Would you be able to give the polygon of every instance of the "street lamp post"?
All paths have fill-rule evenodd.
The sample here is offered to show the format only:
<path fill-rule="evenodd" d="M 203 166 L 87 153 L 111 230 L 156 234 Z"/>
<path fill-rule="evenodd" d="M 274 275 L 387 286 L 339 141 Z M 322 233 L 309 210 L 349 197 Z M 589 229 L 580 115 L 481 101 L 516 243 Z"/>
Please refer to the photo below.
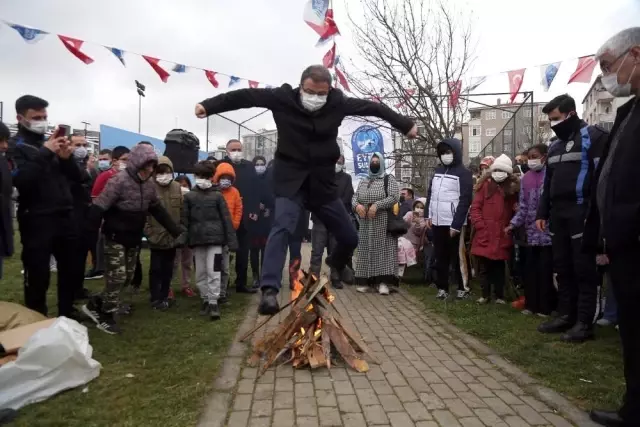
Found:
<path fill-rule="evenodd" d="M 139 101 L 138 122 L 138 133 L 141 133 L 141 103 L 142 97 L 146 97 L 145 92 L 146 88 L 143 84 L 136 80 L 135 79 L 136 89 L 137 87 L 137 92 L 139 96 Z"/>
<path fill-rule="evenodd" d="M 88 134 L 87 127 L 91 124 L 85 121 L 80 122 L 83 124 L 84 124 L 84 135 L 85 139 L 87 136 L 87 132 Z"/>

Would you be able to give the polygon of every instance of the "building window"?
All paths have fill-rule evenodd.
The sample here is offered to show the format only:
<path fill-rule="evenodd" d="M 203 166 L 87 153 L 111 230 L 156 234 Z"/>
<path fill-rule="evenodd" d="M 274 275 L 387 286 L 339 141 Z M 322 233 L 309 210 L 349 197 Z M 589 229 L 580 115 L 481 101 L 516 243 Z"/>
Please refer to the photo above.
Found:
<path fill-rule="evenodd" d="M 480 119 L 481 117 L 481 112 L 479 111 L 471 111 L 470 114 L 470 119 Z"/>
<path fill-rule="evenodd" d="M 523 115 L 528 118 L 532 117 L 532 112 L 531 108 L 529 108 L 525 107 Z"/>
<path fill-rule="evenodd" d="M 487 128 L 486 131 L 486 136 L 490 136 L 491 137 L 496 135 L 496 128 Z"/>
<path fill-rule="evenodd" d="M 513 115 L 513 113 L 505 111 L 502 111 L 502 119 L 510 119 Z"/>
<path fill-rule="evenodd" d="M 481 150 L 481 143 L 479 142 L 471 142 L 470 145 L 470 152 L 477 153 Z"/>
<path fill-rule="evenodd" d="M 524 126 L 523 129 L 523 134 L 527 135 L 531 135 L 532 129 L 530 125 L 528 126 Z"/>
<path fill-rule="evenodd" d="M 511 143 L 504 143 L 503 146 L 503 151 L 508 154 L 512 154 L 511 151 L 512 153 Z"/>
<path fill-rule="evenodd" d="M 485 114 L 485 120 L 495 120 L 496 118 L 496 111 L 494 110 L 490 111 L 486 111 Z"/>
<path fill-rule="evenodd" d="M 512 129 L 505 129 L 504 128 L 503 133 L 506 138 L 507 136 L 510 137 L 512 136 Z"/>
<path fill-rule="evenodd" d="M 412 171 L 411 167 L 402 167 L 401 170 L 401 180 L 404 182 L 410 182 L 410 181 L 412 177 Z"/>
<path fill-rule="evenodd" d="M 471 126 L 471 136 L 481 136 L 481 126 Z"/>

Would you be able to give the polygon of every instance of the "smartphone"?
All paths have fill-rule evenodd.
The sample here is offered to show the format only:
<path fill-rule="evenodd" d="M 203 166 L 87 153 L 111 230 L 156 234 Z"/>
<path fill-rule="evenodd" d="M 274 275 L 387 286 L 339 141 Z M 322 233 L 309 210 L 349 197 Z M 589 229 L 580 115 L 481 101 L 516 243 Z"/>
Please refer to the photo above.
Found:
<path fill-rule="evenodd" d="M 56 133 L 55 138 L 66 137 L 68 137 L 70 134 L 71 129 L 69 125 L 59 125 Z"/>

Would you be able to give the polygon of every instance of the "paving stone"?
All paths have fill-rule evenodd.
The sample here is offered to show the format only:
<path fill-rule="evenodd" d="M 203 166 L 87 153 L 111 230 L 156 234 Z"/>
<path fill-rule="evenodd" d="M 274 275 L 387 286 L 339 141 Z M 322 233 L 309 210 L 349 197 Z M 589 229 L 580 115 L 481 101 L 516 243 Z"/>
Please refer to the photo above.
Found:
<path fill-rule="evenodd" d="M 371 381 L 387 380 L 385 374 L 379 366 L 375 365 L 374 366 L 370 366 L 370 370 L 366 373 L 366 378 Z"/>
<path fill-rule="evenodd" d="M 342 419 L 344 426 L 353 427 L 366 427 L 367 425 L 363 413 L 346 413 L 342 415 Z"/>
<path fill-rule="evenodd" d="M 249 423 L 249 427 L 270 427 L 271 425 L 271 418 L 269 417 L 262 417 L 258 418 L 251 418 Z"/>
<path fill-rule="evenodd" d="M 535 410 L 539 412 L 550 412 L 550 408 L 548 406 L 534 398 L 530 396 L 522 396 L 521 399 Z"/>
<path fill-rule="evenodd" d="M 242 372 L 241 377 L 244 378 L 253 379 L 257 378 L 258 368 L 256 368 L 246 367 L 242 369 Z"/>
<path fill-rule="evenodd" d="M 380 404 L 379 403 L 378 397 L 373 389 L 359 389 L 355 391 L 361 406 L 364 406 Z"/>
<path fill-rule="evenodd" d="M 312 383 L 296 383 L 295 385 L 294 394 L 296 398 L 303 397 L 309 397 L 314 396 L 314 388 Z"/>
<path fill-rule="evenodd" d="M 255 387 L 254 396 L 254 400 L 259 400 L 272 399 L 274 395 L 274 384 L 257 384 Z"/>
<path fill-rule="evenodd" d="M 273 422 L 273 426 L 278 427 L 295 427 L 295 418 L 293 409 L 279 409 L 274 411 Z"/>
<path fill-rule="evenodd" d="M 298 417 L 297 420 L 297 427 L 318 427 L 318 418 L 316 417 Z"/>
<path fill-rule="evenodd" d="M 522 400 L 521 400 L 512 393 L 510 391 L 504 390 L 497 390 L 496 389 L 495 394 L 507 404 L 510 405 L 521 405 L 523 404 Z"/>
<path fill-rule="evenodd" d="M 495 367 L 494 365 L 490 363 L 483 359 L 476 358 L 471 360 L 475 363 L 479 368 L 483 369 L 494 369 Z"/>
<path fill-rule="evenodd" d="M 340 411 L 344 413 L 358 413 L 362 412 L 362 410 L 356 395 L 342 395 L 337 399 Z"/>
<path fill-rule="evenodd" d="M 387 373 L 387 380 L 391 386 L 407 386 L 408 384 L 404 377 L 398 372 Z"/>
<path fill-rule="evenodd" d="M 422 402 L 409 402 L 404 404 L 405 410 L 410 416 L 413 421 L 431 420 L 434 419 L 426 407 Z"/>
<path fill-rule="evenodd" d="M 438 383 L 442 383 L 443 380 L 433 371 L 429 370 L 430 371 L 421 371 L 420 373 L 421 375 L 425 380 L 428 384 Z"/>
<path fill-rule="evenodd" d="M 503 386 L 494 379 L 490 377 L 486 376 L 484 377 L 479 377 L 478 380 L 479 381 L 488 388 L 492 390 L 503 389 Z"/>
<path fill-rule="evenodd" d="M 393 412 L 388 414 L 389 419 L 392 427 L 414 427 L 414 424 L 410 416 L 405 412 Z"/>
<path fill-rule="evenodd" d="M 479 377 L 486 376 L 486 374 L 481 369 L 476 366 L 464 366 L 464 368 L 467 372 L 475 377 Z"/>
<path fill-rule="evenodd" d="M 351 378 L 351 382 L 353 386 L 356 390 L 359 389 L 371 389 L 371 385 L 367 377 L 363 376 L 361 377 L 355 377 Z"/>
<path fill-rule="evenodd" d="M 513 405 L 512 407 L 517 413 L 519 415 L 529 424 L 534 425 L 545 425 L 548 423 L 546 419 L 541 416 L 541 415 L 528 405 Z"/>
<path fill-rule="evenodd" d="M 302 416 L 317 416 L 317 403 L 315 398 L 309 397 L 302 398 L 296 397 L 295 402 L 296 415 L 299 417 Z"/>
<path fill-rule="evenodd" d="M 237 394 L 234 400 L 233 411 L 246 411 L 250 410 L 253 399 L 252 394 Z"/>
<path fill-rule="evenodd" d="M 253 418 L 260 417 L 270 417 L 272 413 L 273 401 L 271 400 L 262 400 L 258 401 L 253 402 L 251 415 Z"/>
<path fill-rule="evenodd" d="M 230 427 L 247 427 L 248 423 L 250 411 L 234 411 L 231 412 L 227 426 Z"/>
<path fill-rule="evenodd" d="M 372 405 L 363 407 L 364 415 L 368 425 L 375 425 L 386 424 L 390 422 L 382 406 L 380 405 Z"/>
<path fill-rule="evenodd" d="M 342 381 L 349 380 L 349 377 L 345 368 L 332 368 L 330 372 L 330 374 L 331 378 L 335 381 Z"/>
<path fill-rule="evenodd" d="M 293 392 L 276 392 L 274 399 L 274 409 L 289 409 L 294 407 L 294 396 Z"/>
<path fill-rule="evenodd" d="M 460 425 L 453 414 L 449 411 L 445 410 L 435 410 L 432 414 L 433 416 L 438 422 L 442 427 L 460 427 Z"/>
<path fill-rule="evenodd" d="M 296 384 L 297 383 L 305 383 L 312 382 L 312 378 L 311 373 L 309 370 L 303 369 L 296 369 L 294 375 Z"/>
<path fill-rule="evenodd" d="M 402 403 L 399 398 L 395 395 L 380 395 L 379 398 L 381 404 L 386 412 L 396 412 L 403 411 L 404 407 Z"/>
<path fill-rule="evenodd" d="M 468 406 L 473 409 L 478 408 L 486 408 L 487 406 L 483 399 L 478 396 L 472 392 L 461 392 L 457 393 L 459 398 Z"/>
<path fill-rule="evenodd" d="M 333 381 L 328 377 L 314 377 L 313 383 L 316 390 L 332 390 L 333 388 Z"/>
<path fill-rule="evenodd" d="M 389 384 L 386 380 L 382 381 L 371 381 L 371 385 L 375 392 L 379 395 L 393 394 L 394 392 L 390 385 Z"/>
<path fill-rule="evenodd" d="M 414 391 L 419 393 L 422 392 L 429 392 L 432 390 L 431 388 L 425 380 L 420 376 L 415 376 L 417 377 L 411 377 L 407 378 L 407 380 L 410 386 Z"/>
<path fill-rule="evenodd" d="M 474 415 L 472 411 L 469 408 L 462 400 L 458 398 L 459 399 L 444 399 L 444 402 L 447 407 L 455 416 L 459 418 L 466 417 L 470 417 Z"/>
<path fill-rule="evenodd" d="M 403 387 L 394 387 L 395 394 L 397 395 L 400 400 L 404 403 L 408 402 L 417 401 L 418 397 L 411 388 L 412 387 L 405 386 Z"/>
<path fill-rule="evenodd" d="M 546 419 L 555 427 L 573 427 L 573 424 L 570 423 L 559 415 L 552 413 L 541 413 L 542 416 Z"/>
<path fill-rule="evenodd" d="M 293 391 L 294 389 L 294 385 L 293 378 L 277 378 L 275 384 L 275 390 L 276 392 L 285 391 Z"/>
<path fill-rule="evenodd" d="M 333 408 L 337 407 L 337 401 L 335 393 L 333 390 L 316 390 L 316 399 L 318 406 L 323 407 L 333 407 Z"/>
<path fill-rule="evenodd" d="M 431 384 L 430 386 L 435 393 L 441 398 L 443 399 L 450 398 L 455 398 L 456 394 L 445 384 Z"/>
<path fill-rule="evenodd" d="M 518 416 L 509 416 L 504 418 L 505 422 L 507 423 L 509 427 L 529 427 L 532 426 L 525 421 L 525 420 Z"/>
<path fill-rule="evenodd" d="M 276 370 L 276 378 L 292 378 L 294 375 L 294 368 L 290 365 L 286 364 L 288 365 L 283 365 L 278 367 Z"/>
<path fill-rule="evenodd" d="M 452 371 L 445 367 L 434 367 L 433 370 L 439 377 L 443 379 L 452 378 L 456 378 L 454 373 Z"/>
<path fill-rule="evenodd" d="M 493 397 L 494 395 L 492 391 L 482 384 L 476 383 L 469 383 L 468 386 L 475 394 L 482 398 Z"/>
<path fill-rule="evenodd" d="M 493 426 L 501 422 L 500 417 L 494 412 L 491 409 L 485 408 L 474 409 L 474 411 L 477 417 L 480 418 L 483 423 L 488 426 Z"/>
<path fill-rule="evenodd" d="M 237 392 L 240 393 L 253 393 L 255 384 L 253 379 L 241 379 L 238 384 Z"/>
<path fill-rule="evenodd" d="M 337 395 L 343 395 L 354 394 L 354 390 L 350 381 L 334 381 L 334 388 Z"/>
<path fill-rule="evenodd" d="M 472 417 L 468 418 L 461 418 L 458 420 L 463 427 L 485 427 L 485 426 L 479 418 L 475 417 Z"/>
<path fill-rule="evenodd" d="M 440 427 L 436 422 L 432 421 L 423 421 L 416 423 L 416 427 Z"/>
<path fill-rule="evenodd" d="M 421 402 L 424 403 L 427 409 L 431 410 L 442 409 L 446 408 L 446 406 L 442 400 L 436 394 L 432 393 L 420 393 L 419 397 Z"/>
<path fill-rule="evenodd" d="M 460 372 L 465 370 L 458 364 L 453 360 L 446 360 L 442 362 L 444 366 L 452 372 Z"/>
<path fill-rule="evenodd" d="M 257 381 L 258 384 L 273 384 L 275 381 L 275 371 L 266 371 Z"/>
<path fill-rule="evenodd" d="M 496 397 L 492 397 L 490 398 L 483 398 L 484 402 L 497 414 L 501 416 L 508 415 L 515 415 L 515 412 L 506 404 L 500 399 Z"/>
<path fill-rule="evenodd" d="M 341 419 L 339 411 L 332 408 L 321 407 L 319 410 L 319 418 L 321 426 L 337 426 L 339 427 L 343 425 Z"/>
<path fill-rule="evenodd" d="M 443 381 L 454 391 L 457 392 L 461 392 L 468 391 L 469 389 L 466 384 L 465 384 L 457 378 L 447 378 Z"/>
<path fill-rule="evenodd" d="M 474 376 L 465 371 L 460 371 L 462 372 L 454 372 L 454 373 L 459 380 L 466 384 L 471 383 L 476 381 Z"/>

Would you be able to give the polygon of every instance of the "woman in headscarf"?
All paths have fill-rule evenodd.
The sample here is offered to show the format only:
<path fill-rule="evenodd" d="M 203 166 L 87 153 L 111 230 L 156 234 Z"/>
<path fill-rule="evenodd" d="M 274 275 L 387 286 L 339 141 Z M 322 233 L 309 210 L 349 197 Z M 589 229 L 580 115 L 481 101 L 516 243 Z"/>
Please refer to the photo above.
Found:
<path fill-rule="evenodd" d="M 355 272 L 357 289 L 360 292 L 366 292 L 370 286 L 375 286 L 380 294 L 385 295 L 389 294 L 389 285 L 396 283 L 397 261 L 397 238 L 387 233 L 387 225 L 389 214 L 399 200 L 399 187 L 395 178 L 390 174 L 386 179 L 383 154 L 375 152 L 370 162 L 368 178 L 362 179 L 353 198 L 352 207 L 360 219 L 359 240 Z"/>
<path fill-rule="evenodd" d="M 262 156 L 255 156 L 253 162 L 258 179 L 256 183 L 257 192 L 259 199 L 259 205 L 260 211 L 257 222 L 252 230 L 250 241 L 250 262 L 253 278 L 253 286 L 258 289 L 260 285 L 260 275 L 263 255 L 267 240 L 271 227 L 274 205 L 274 197 L 272 188 L 268 180 L 271 174 L 267 172 L 267 164 L 266 159 Z"/>

